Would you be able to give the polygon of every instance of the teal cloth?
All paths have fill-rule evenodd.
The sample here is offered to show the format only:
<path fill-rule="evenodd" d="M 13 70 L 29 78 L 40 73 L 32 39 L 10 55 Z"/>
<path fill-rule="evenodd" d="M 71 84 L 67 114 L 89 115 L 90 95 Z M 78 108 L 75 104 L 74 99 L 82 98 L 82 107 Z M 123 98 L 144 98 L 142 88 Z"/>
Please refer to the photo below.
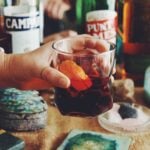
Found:
<path fill-rule="evenodd" d="M 94 150 L 128 150 L 129 146 L 131 142 L 131 138 L 130 138 L 126 136 L 109 135 L 96 132 L 83 130 L 72 130 L 63 142 L 57 149 L 58 150 L 65 150 L 77 149 L 84 150 L 89 148 L 89 149 L 94 147 Z"/>

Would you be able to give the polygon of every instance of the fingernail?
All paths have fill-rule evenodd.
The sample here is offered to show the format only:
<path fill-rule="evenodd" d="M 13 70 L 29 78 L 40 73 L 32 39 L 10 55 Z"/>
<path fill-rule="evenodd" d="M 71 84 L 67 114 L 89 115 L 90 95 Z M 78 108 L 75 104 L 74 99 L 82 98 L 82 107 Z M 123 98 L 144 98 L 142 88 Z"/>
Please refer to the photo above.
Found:
<path fill-rule="evenodd" d="M 70 81 L 68 79 L 64 78 L 60 78 L 58 81 L 58 86 L 62 87 L 63 88 L 68 88 L 70 84 Z"/>

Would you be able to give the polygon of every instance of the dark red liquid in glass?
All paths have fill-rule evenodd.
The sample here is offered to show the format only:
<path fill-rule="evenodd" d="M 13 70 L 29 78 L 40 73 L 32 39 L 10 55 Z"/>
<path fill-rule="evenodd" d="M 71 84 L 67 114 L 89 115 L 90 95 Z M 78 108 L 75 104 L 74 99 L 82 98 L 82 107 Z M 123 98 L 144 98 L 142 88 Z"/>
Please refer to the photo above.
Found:
<path fill-rule="evenodd" d="M 77 91 L 74 89 L 72 87 L 66 90 L 67 89 L 56 88 L 55 100 L 56 104 L 60 111 L 63 115 L 82 116 L 96 116 L 107 111 L 111 108 L 112 108 L 113 101 L 111 92 L 109 78 L 103 78 L 95 77 L 91 77 L 92 85 L 90 88 L 84 91 Z"/>

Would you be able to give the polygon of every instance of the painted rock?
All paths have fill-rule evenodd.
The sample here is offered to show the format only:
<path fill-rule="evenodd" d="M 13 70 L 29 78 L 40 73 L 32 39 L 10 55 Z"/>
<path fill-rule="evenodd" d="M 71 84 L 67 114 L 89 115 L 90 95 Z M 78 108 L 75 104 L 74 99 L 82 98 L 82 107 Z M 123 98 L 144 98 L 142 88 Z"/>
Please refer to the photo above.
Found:
<path fill-rule="evenodd" d="M 6 129 L 9 130 L 18 130 L 20 131 L 35 130 L 45 127 L 47 118 L 47 105 L 46 103 L 41 96 L 39 96 L 37 91 L 23 91 L 13 88 L 9 88 L 7 89 L 1 89 L 0 92 L 0 128 Z"/>

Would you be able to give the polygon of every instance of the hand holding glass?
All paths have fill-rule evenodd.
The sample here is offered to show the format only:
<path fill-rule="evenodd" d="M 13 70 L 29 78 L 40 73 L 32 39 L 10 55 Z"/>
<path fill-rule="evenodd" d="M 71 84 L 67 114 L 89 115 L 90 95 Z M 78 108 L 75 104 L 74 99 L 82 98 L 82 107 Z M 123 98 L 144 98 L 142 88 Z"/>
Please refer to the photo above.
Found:
<path fill-rule="evenodd" d="M 100 40 L 93 37 L 81 36 L 77 36 L 75 37 L 69 38 L 57 41 L 52 44 L 54 51 L 55 57 L 55 61 L 53 61 L 53 66 L 57 69 L 63 73 L 69 78 L 71 83 L 69 88 L 65 89 L 60 88 L 56 88 L 55 97 L 55 102 L 58 108 L 63 115 L 79 116 L 86 117 L 92 116 L 96 116 L 109 110 L 112 106 L 113 102 L 110 83 L 110 76 L 111 76 L 114 64 L 115 52 L 115 46 L 105 41 Z"/>

